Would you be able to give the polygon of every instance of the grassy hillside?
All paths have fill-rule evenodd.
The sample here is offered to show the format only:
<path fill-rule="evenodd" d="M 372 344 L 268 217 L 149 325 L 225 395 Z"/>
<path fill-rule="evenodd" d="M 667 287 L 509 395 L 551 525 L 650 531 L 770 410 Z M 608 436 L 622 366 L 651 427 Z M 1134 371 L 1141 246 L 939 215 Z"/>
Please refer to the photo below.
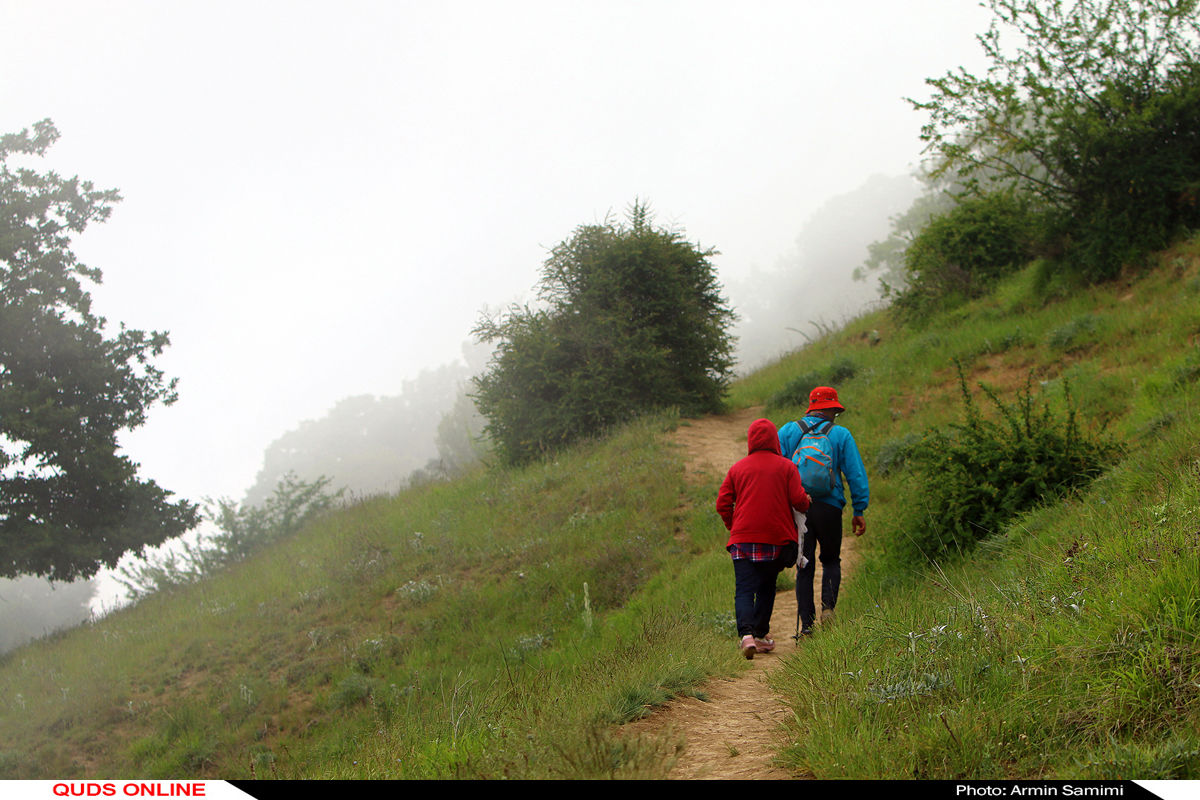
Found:
<path fill-rule="evenodd" d="M 1193 240 L 1140 277 L 1087 290 L 1064 286 L 1038 264 L 1011 279 L 992 296 L 908 330 L 875 313 L 736 384 L 730 403 L 740 407 L 770 400 L 799 374 L 834 376 L 873 479 L 864 564 L 846 586 L 837 616 L 776 676 L 777 688 L 794 706 L 793 745 L 782 756 L 793 769 L 822 777 L 1064 776 L 1195 777 L 1200 768 L 1200 426 L 1200 240 Z M 482 470 L 458 480 L 356 505 L 208 581 L 160 595 L 87 627 L 20 649 L 0 661 L 0 777 L 573 777 L 662 775 L 674 743 L 629 739 L 614 728 L 674 694 L 695 691 L 705 677 L 742 668 L 733 645 L 731 584 L 721 523 L 711 509 L 716 487 L 688 487 L 678 451 L 667 444 L 671 418 L 653 418 L 524 470 Z M 1099 482 L 1063 501 L 1032 509 L 972 552 L 933 564 L 913 555 L 904 535 L 921 515 L 915 487 L 900 458 L 912 436 L 962 417 L 955 361 L 1008 398 L 1029 379 L 1058 407 L 1069 382 L 1085 429 L 1116 438 L 1127 452 Z M 783 403 L 769 414 L 781 423 L 800 411 Z"/>
<path fill-rule="evenodd" d="M 1200 775 L 1200 266 L 1198 240 L 1162 257 L 1158 268 L 1142 277 L 1087 290 L 1057 288 L 1035 264 L 985 299 L 931 321 L 920 330 L 896 330 L 880 316 L 861 320 L 849 330 L 773 367 L 740 387 L 742 402 L 766 398 L 784 375 L 853 365 L 854 375 L 839 386 L 851 410 L 844 418 L 874 464 L 866 562 L 847 589 L 836 620 L 777 676 L 775 685 L 794 705 L 793 744 L 783 756 L 791 768 L 823 778 L 1057 777 L 1062 778 L 1194 778 Z M 920 485 L 895 462 L 912 433 L 962 419 L 964 409 L 953 360 L 963 363 L 972 383 L 987 382 L 1009 401 L 1032 374 L 1039 396 L 1062 410 L 1066 385 L 1078 402 L 1083 428 L 1121 443 L 1126 452 L 1099 481 L 1065 499 L 1030 509 L 968 554 L 929 561 L 905 540 L 922 522 Z"/>
<path fill-rule="evenodd" d="M 679 453 L 664 444 L 668 420 L 652 419 L 543 464 L 517 471 L 482 471 L 454 482 L 364 502 L 323 521 L 277 547 L 200 584 L 158 595 L 85 628 L 16 651 L 0 664 L 0 776 L 11 778 L 54 776 L 386 777 L 509 776 L 524 777 L 661 774 L 656 745 L 614 740 L 609 727 L 733 664 L 723 628 L 731 623 L 724 585 L 714 575 L 724 564 L 711 546 L 720 524 L 714 515 L 691 513 Z"/>

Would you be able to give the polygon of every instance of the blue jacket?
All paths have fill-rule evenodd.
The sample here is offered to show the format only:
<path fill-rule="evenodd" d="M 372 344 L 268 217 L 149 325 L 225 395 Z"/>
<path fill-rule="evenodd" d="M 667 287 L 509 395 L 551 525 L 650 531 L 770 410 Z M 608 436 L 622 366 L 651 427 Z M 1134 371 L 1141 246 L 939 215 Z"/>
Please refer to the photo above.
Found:
<path fill-rule="evenodd" d="M 812 498 L 841 509 L 846 503 L 843 480 L 848 483 L 853 503 L 854 516 L 861 516 L 869 504 L 869 488 L 864 464 L 855 442 L 849 430 L 835 423 L 829 430 L 828 436 L 833 449 L 835 464 L 835 473 L 838 477 L 832 494 L 822 497 Z M 786 424 L 778 431 L 781 451 L 784 456 L 790 458 L 799 445 L 801 437 L 801 425 L 794 421 Z M 806 426 L 823 419 L 816 415 L 807 415 L 801 420 Z"/>

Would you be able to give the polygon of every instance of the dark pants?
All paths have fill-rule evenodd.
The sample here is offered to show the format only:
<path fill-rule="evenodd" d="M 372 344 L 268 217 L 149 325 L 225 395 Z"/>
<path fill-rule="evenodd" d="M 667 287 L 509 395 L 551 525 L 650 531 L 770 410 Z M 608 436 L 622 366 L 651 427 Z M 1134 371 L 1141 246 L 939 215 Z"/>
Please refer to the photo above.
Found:
<path fill-rule="evenodd" d="M 776 579 L 782 568 L 782 561 L 757 562 L 747 559 L 734 559 L 733 563 L 735 572 L 735 613 L 739 637 L 749 634 L 761 638 L 767 637 L 776 594 Z"/>
<path fill-rule="evenodd" d="M 799 614 L 802 628 L 811 628 L 815 620 L 813 584 L 815 573 L 815 553 L 818 542 L 820 546 L 820 560 L 823 568 L 822 593 L 822 608 L 831 610 L 835 608 L 840 584 L 840 551 L 842 539 L 842 510 L 820 501 L 813 501 L 807 514 L 807 532 L 804 537 L 802 553 L 808 558 L 808 565 L 797 572 L 796 589 Z"/>

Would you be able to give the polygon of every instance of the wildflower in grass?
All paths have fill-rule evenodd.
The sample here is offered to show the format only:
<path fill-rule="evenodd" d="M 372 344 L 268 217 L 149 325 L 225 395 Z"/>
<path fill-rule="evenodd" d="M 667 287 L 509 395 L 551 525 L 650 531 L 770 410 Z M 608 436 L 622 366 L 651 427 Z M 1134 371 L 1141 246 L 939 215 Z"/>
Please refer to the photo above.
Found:
<path fill-rule="evenodd" d="M 423 579 L 419 580 L 410 580 L 396 589 L 396 594 L 403 598 L 416 603 L 422 602 L 430 598 L 436 591 L 438 586 L 428 581 Z"/>

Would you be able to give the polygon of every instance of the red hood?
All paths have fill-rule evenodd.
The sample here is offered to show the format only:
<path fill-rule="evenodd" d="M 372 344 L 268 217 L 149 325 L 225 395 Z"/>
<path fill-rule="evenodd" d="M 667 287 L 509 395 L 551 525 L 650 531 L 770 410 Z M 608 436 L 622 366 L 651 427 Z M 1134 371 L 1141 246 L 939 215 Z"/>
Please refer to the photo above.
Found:
<path fill-rule="evenodd" d="M 776 426 L 769 419 L 756 419 L 748 428 L 748 452 L 752 453 L 761 450 L 769 451 L 777 455 L 781 454 Z"/>

